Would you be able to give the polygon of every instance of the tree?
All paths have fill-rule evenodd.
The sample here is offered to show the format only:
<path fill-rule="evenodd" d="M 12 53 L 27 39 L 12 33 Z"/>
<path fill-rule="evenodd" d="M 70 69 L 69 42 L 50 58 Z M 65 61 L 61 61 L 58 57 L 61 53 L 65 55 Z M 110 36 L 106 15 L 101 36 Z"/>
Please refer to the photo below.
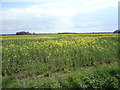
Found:
<path fill-rule="evenodd" d="M 120 33 L 120 28 L 119 30 L 116 30 L 112 33 Z"/>
<path fill-rule="evenodd" d="M 30 35 L 31 33 L 23 31 L 19 32 L 16 32 L 16 35 Z"/>
<path fill-rule="evenodd" d="M 34 35 L 35 35 L 34 31 L 33 34 Z"/>

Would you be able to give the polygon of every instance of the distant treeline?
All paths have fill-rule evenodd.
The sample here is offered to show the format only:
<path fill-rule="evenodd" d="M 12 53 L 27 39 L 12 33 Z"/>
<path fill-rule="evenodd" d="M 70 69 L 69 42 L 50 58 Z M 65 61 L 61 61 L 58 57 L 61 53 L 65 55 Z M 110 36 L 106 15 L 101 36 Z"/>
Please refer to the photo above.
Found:
<path fill-rule="evenodd" d="M 23 31 L 21 32 L 16 32 L 16 35 L 31 35 L 31 33 Z"/>
<path fill-rule="evenodd" d="M 21 32 L 17 32 L 16 35 L 29 35 L 42 34 L 101 34 L 112 33 L 114 32 L 95 32 L 83 33 L 79 33 L 71 32 L 67 32 L 55 33 L 31 33 L 23 31 Z"/>
<path fill-rule="evenodd" d="M 67 32 L 55 33 L 32 33 L 24 31 L 18 32 L 15 33 L 17 34 L 0 34 L 3 35 L 33 35 L 46 34 L 101 34 L 114 33 L 120 33 L 120 29 L 118 30 L 113 31 L 115 32 L 95 32 L 83 33 L 79 33 L 71 32 Z"/>
<path fill-rule="evenodd" d="M 66 33 L 62 32 L 64 33 L 56 33 L 59 34 L 103 34 L 110 33 L 114 33 L 112 32 L 97 32 L 85 33 Z"/>

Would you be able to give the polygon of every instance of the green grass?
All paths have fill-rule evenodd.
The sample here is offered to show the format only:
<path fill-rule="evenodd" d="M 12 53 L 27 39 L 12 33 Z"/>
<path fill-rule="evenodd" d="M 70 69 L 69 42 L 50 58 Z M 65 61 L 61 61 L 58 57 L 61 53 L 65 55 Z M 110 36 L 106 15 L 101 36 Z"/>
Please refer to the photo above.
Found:
<path fill-rule="evenodd" d="M 2 64 L 3 88 L 7 87 L 11 88 L 15 87 L 18 88 L 23 87 L 30 88 L 38 86 L 41 87 L 52 87 L 56 88 L 63 87 L 76 87 L 77 83 L 70 84 L 69 82 L 71 81 L 64 79 L 69 77 L 69 73 L 72 77 L 76 76 L 78 80 L 82 80 L 84 82 L 88 82 L 87 85 L 82 83 L 77 86 L 82 87 L 86 87 L 95 88 L 96 84 L 94 85 L 92 81 L 91 80 L 92 76 L 87 77 L 85 74 L 91 72 L 91 73 L 96 75 L 97 77 L 96 71 L 94 69 L 100 68 L 102 66 L 107 65 L 106 69 L 107 67 L 108 69 L 109 65 L 115 64 L 116 66 L 115 62 L 118 62 L 118 47 L 119 43 L 118 42 L 118 38 L 117 34 L 100 34 L 102 35 L 96 34 L 69 34 L 65 35 L 18 35 L 20 36 L 15 35 L 3 36 L 2 45 Z M 109 75 L 109 70 L 107 73 L 105 68 L 104 68 L 102 73 L 105 73 L 106 77 L 108 76 L 113 83 L 117 82 L 118 78 L 117 78 L 113 76 Z M 90 67 L 94 67 L 84 74 L 82 74 L 82 71 L 87 71 L 87 69 L 92 68 Z M 112 69 L 118 73 L 117 69 L 114 69 L 115 65 Z M 97 82 L 99 82 L 102 76 L 99 77 Z M 90 81 L 85 79 L 85 77 L 90 78 Z M 105 87 L 104 85 L 99 86 L 99 85 L 96 87 Z M 116 88 L 119 85 L 114 85 L 112 86 Z M 85 76 L 83 80 L 79 77 Z M 106 82 L 102 81 L 107 84 L 107 80 Z M 103 80 L 105 79 L 103 76 Z M 108 82 L 110 82 L 109 80 L 108 78 Z M 62 80 L 62 82 L 59 81 Z M 76 74 L 79 73 L 78 75 Z M 50 79 L 48 78 L 51 77 Z"/>
<path fill-rule="evenodd" d="M 20 78 L 16 75 L 5 77 L 3 79 L 3 89 L 4 87 L 7 88 L 38 88 L 36 87 L 41 88 L 119 88 L 120 72 L 119 68 L 117 63 L 112 63 L 114 64 L 108 64 L 98 65 L 99 69 L 95 67 L 77 68 L 79 69 L 69 71 L 67 72 L 62 72 L 48 73 L 41 75 L 31 77 L 27 78 L 19 79 Z M 49 76 L 46 76 L 46 74 L 49 74 Z"/>

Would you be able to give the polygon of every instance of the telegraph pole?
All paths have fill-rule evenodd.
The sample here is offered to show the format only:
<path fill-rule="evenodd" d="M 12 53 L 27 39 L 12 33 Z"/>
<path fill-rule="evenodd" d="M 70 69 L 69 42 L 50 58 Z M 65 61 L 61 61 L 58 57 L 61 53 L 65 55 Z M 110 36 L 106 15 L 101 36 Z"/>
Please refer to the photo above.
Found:
<path fill-rule="evenodd" d="M 120 57 L 120 45 L 119 47 L 120 41 L 120 36 L 118 32 L 118 66 L 120 66 L 120 59 L 119 61 Z M 118 30 L 120 30 L 120 0 L 118 3 Z"/>
<path fill-rule="evenodd" d="M 118 3 L 118 30 L 120 30 L 120 0 Z"/>

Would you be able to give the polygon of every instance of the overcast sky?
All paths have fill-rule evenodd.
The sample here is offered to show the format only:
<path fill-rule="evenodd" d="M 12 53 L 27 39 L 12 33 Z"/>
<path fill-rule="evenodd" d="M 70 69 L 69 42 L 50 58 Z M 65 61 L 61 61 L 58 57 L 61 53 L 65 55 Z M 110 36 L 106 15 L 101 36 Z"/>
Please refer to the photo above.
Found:
<path fill-rule="evenodd" d="M 0 21 L 2 21 L 2 33 L 9 34 L 14 34 L 19 31 L 28 31 L 32 33 L 34 32 L 37 33 L 49 33 L 68 32 L 110 32 L 115 30 L 118 29 L 118 1 L 120 0 L 44 0 L 40 1 L 36 0 L 29 0 L 29 2 L 26 0 L 22 1 L 14 2 L 14 0 L 11 0 L 11 3 L 9 0 L 5 0 L 0 4 L 2 4 L 2 8 L 0 10 L 0 15 L 2 15 L 2 18 L 0 18 Z"/>

